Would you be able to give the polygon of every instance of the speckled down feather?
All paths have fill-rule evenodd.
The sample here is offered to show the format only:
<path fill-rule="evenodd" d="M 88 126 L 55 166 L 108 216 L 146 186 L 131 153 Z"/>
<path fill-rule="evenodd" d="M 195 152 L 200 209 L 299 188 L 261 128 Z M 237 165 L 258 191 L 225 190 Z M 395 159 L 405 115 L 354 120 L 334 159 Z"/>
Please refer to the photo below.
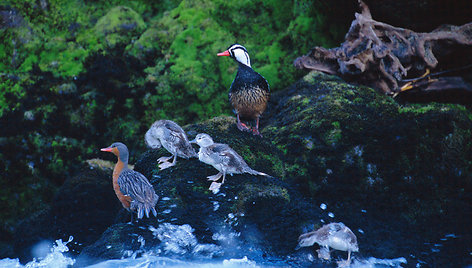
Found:
<path fill-rule="evenodd" d="M 158 148 L 163 147 L 169 152 L 173 155 L 176 155 L 182 158 L 198 157 L 194 149 L 190 144 L 186 134 L 184 130 L 176 123 L 170 120 L 158 120 L 152 125 L 145 135 L 145 141 L 148 146 L 152 148 Z"/>

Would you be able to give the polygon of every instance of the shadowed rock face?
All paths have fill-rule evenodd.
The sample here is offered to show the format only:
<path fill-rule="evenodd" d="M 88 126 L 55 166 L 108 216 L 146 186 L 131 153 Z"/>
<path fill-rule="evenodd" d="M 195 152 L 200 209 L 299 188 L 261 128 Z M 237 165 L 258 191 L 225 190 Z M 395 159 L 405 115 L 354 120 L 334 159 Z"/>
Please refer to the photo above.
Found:
<path fill-rule="evenodd" d="M 69 236 L 73 236 L 74 240 L 68 246 L 72 253 L 76 253 L 81 251 L 83 247 L 97 240 L 100 236 L 109 226 L 115 222 L 116 215 L 121 207 L 113 191 L 110 175 L 102 170 L 85 170 L 76 176 L 67 179 L 54 198 L 51 207 L 39 212 L 22 222 L 17 229 L 13 243 L 16 252 L 13 256 L 20 257 L 21 261 L 31 260 L 32 256 L 31 247 L 37 243 L 44 240 L 53 241 L 57 239 L 68 240 Z"/>
<path fill-rule="evenodd" d="M 234 117 L 218 117 L 196 124 L 183 127 L 191 140 L 199 133 L 208 133 L 217 142 L 226 143 L 239 153 L 253 169 L 269 174 L 272 178 L 243 174 L 228 176 L 217 195 L 208 190 L 210 183 L 205 176 L 217 174 L 217 170 L 194 159 L 178 161 L 176 166 L 159 172 L 156 159 L 170 154 L 163 149 L 146 151 L 137 162 L 134 168 L 147 177 L 160 197 L 157 207 L 159 217 L 140 220 L 138 224 L 128 225 L 129 215 L 123 210 L 115 217 L 120 223 L 111 225 L 95 242 L 87 243 L 78 258 L 78 265 L 89 264 L 103 259 L 124 257 L 128 250 L 140 252 L 151 249 L 161 255 L 191 258 L 241 257 L 242 252 L 253 260 L 269 257 L 291 258 L 292 265 L 323 265 L 319 260 L 309 261 L 306 255 L 313 252 L 313 247 L 294 251 L 299 234 L 319 228 L 326 222 L 344 222 L 358 237 L 359 251 L 353 256 L 385 258 L 405 257 L 410 265 L 420 260 L 429 263 L 463 265 L 472 262 L 467 246 L 472 238 L 467 226 L 472 224 L 472 201 L 467 194 L 472 190 L 471 176 L 472 148 L 470 143 L 472 124 L 470 112 L 461 106 L 436 104 L 422 105 L 399 104 L 369 88 L 350 85 L 335 77 L 311 73 L 285 91 L 274 93 L 267 113 L 261 123 L 263 139 L 237 130 Z M 160 230 L 170 223 L 177 226 L 188 224 L 193 228 L 192 234 L 198 243 L 212 249 L 212 253 L 202 253 L 194 243 L 177 252 L 168 249 L 165 236 L 158 236 L 156 229 Z M 431 252 L 434 243 L 444 244 L 444 249 L 438 252 Z M 339 257 L 345 258 L 345 252 L 333 252 L 334 261 Z M 453 232 L 458 238 L 440 239 Z M 52 232 L 49 237 L 54 240 L 59 236 Z M 319 208 L 322 203 L 327 205 L 326 211 Z"/>

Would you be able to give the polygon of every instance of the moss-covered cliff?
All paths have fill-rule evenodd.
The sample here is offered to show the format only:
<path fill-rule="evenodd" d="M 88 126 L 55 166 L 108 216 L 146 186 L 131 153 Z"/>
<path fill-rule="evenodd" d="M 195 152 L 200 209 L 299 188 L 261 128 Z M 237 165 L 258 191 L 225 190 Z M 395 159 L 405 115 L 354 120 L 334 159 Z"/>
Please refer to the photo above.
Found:
<path fill-rule="evenodd" d="M 100 148 L 116 140 L 124 141 L 134 152 L 143 152 L 144 146 L 139 137 L 155 119 L 170 118 L 180 123 L 191 123 L 218 115 L 232 113 L 227 101 L 227 91 L 237 67 L 231 60 L 219 58 L 215 55 L 237 41 L 248 47 L 255 68 L 269 80 L 272 90 L 277 90 L 288 85 L 299 75 L 291 65 L 292 60 L 314 44 L 328 46 L 340 37 L 349 23 L 330 23 L 328 14 L 334 13 L 335 9 L 325 4 L 311 1 L 172 1 L 90 1 L 36 0 L 14 1 L 7 0 L 0 4 L 0 122 L 0 175 L 8 187 L 0 190 L 5 209 L 0 215 L 5 219 L 1 228 L 10 233 L 18 218 L 49 202 L 57 187 L 69 176 L 84 168 L 83 160 L 97 156 Z"/>

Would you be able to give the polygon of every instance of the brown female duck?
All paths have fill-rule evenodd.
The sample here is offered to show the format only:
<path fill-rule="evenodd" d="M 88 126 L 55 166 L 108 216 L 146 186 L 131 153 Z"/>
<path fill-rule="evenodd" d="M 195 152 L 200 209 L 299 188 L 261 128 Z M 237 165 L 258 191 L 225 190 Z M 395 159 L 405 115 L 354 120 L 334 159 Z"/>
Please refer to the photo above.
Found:
<path fill-rule="evenodd" d="M 128 168 L 128 163 L 129 153 L 125 144 L 117 142 L 106 148 L 102 148 L 101 151 L 110 152 L 117 156 L 118 160 L 114 168 L 113 175 L 113 187 L 116 194 L 123 206 L 125 208 L 132 213 L 136 210 L 138 219 L 143 218 L 144 214 L 149 218 L 149 212 L 152 212 L 154 216 L 158 216 L 155 207 L 158 200 L 158 197 L 153 188 L 145 176 L 138 172 L 132 170 Z"/>

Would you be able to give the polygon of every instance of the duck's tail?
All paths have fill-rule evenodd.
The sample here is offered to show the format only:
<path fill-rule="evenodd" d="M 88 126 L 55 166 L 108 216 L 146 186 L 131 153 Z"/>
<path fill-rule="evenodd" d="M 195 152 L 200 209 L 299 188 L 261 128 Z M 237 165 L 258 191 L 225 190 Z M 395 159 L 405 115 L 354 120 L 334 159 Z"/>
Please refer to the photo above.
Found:
<path fill-rule="evenodd" d="M 140 219 L 144 217 L 144 215 L 149 218 L 150 211 L 156 218 L 157 216 L 157 212 L 155 208 L 156 205 L 158 200 L 158 197 L 155 193 L 152 199 L 153 200 L 147 200 L 144 202 L 133 202 L 132 205 L 131 209 L 137 211 L 137 215 L 138 219 Z"/>
<path fill-rule="evenodd" d="M 248 168 L 245 172 L 250 174 L 253 175 L 258 175 L 262 176 L 273 177 L 265 173 L 254 170 L 250 168 Z"/>
<path fill-rule="evenodd" d="M 137 205 L 137 215 L 138 219 L 144 218 L 142 217 L 145 215 L 149 218 L 150 211 L 156 218 L 157 216 L 157 212 L 155 209 L 155 207 L 150 204 L 144 203 L 140 203 L 138 204 Z"/>

